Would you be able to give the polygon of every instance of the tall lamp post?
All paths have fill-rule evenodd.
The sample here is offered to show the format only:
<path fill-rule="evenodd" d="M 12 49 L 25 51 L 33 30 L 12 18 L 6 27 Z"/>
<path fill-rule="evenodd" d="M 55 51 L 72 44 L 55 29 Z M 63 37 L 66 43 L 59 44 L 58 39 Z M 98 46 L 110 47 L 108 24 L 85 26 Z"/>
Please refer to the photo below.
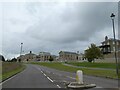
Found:
<path fill-rule="evenodd" d="M 21 58 L 23 57 L 21 57 L 22 51 L 23 43 L 21 43 L 20 50 L 20 57 L 19 62 L 21 62 Z"/>
<path fill-rule="evenodd" d="M 22 51 L 23 43 L 21 43 L 20 55 L 21 57 Z"/>
<path fill-rule="evenodd" d="M 117 77 L 118 79 L 118 63 L 116 50 L 117 49 L 116 44 L 115 32 L 114 21 L 115 16 L 113 12 L 110 17 L 111 17 L 113 26 L 113 32 L 114 40 L 115 46 L 114 44 L 115 48 L 115 54 L 114 52 L 115 56 L 116 66 L 116 71 Z"/>

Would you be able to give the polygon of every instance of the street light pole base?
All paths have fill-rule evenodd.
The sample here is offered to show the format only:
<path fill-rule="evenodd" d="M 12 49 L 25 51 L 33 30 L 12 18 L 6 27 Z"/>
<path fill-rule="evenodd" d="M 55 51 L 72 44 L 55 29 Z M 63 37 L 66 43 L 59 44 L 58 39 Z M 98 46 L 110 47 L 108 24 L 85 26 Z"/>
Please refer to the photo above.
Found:
<path fill-rule="evenodd" d="M 72 83 L 68 84 L 67 88 L 70 89 L 84 89 L 93 88 L 97 86 L 94 84 L 80 84 L 77 82 L 70 82 Z"/>

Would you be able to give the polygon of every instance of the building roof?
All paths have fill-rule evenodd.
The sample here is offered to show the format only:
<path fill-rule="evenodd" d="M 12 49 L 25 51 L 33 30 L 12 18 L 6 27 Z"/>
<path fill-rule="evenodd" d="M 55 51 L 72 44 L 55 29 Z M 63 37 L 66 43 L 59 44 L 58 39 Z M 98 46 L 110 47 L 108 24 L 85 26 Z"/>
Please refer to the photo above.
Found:
<path fill-rule="evenodd" d="M 64 51 L 60 51 L 59 54 L 61 53 L 72 54 L 78 54 L 76 52 L 72 52 Z"/>
<path fill-rule="evenodd" d="M 29 53 L 27 54 L 24 55 L 35 55 L 37 54 Z"/>
<path fill-rule="evenodd" d="M 103 43 L 109 41 L 113 41 L 115 40 L 112 38 L 107 39 L 106 41 L 100 42 Z M 120 39 L 115 39 L 116 41 L 120 42 Z"/>
<path fill-rule="evenodd" d="M 48 52 L 40 52 L 39 55 L 50 55 L 50 53 Z"/>

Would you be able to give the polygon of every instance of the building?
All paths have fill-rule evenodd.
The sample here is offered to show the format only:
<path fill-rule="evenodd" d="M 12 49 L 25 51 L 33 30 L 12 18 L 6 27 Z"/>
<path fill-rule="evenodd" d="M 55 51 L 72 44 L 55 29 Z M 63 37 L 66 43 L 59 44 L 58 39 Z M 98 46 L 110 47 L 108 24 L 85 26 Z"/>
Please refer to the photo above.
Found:
<path fill-rule="evenodd" d="M 102 42 L 100 43 L 103 45 L 99 46 L 101 50 L 101 52 L 102 52 L 104 56 L 104 60 L 102 60 L 100 61 L 107 62 L 111 62 L 115 63 L 115 43 L 113 38 L 109 38 L 106 36 L 105 35 L 105 40 Z M 120 50 L 120 40 L 118 39 L 116 39 L 116 50 L 117 58 L 120 58 L 120 54 L 119 56 Z"/>
<path fill-rule="evenodd" d="M 84 56 L 84 55 L 85 54 L 82 53 L 78 54 L 78 60 L 80 61 L 85 59 Z"/>
<path fill-rule="evenodd" d="M 27 61 L 34 61 L 36 58 L 36 54 L 32 53 L 32 51 L 30 51 L 30 53 L 24 55 L 24 60 Z"/>
<path fill-rule="evenodd" d="M 61 51 L 59 53 L 59 60 L 62 61 L 74 61 L 78 60 L 78 54 L 74 52 Z"/>
<path fill-rule="evenodd" d="M 21 61 L 24 62 L 24 55 L 19 55 L 21 56 L 17 57 L 17 61 Z"/>
<path fill-rule="evenodd" d="M 29 53 L 24 55 L 19 55 L 21 56 L 17 57 L 17 61 L 21 60 L 22 62 L 29 61 L 34 61 L 36 58 L 36 54 L 33 54 L 31 50 Z"/>
<path fill-rule="evenodd" d="M 36 56 L 36 61 L 49 61 L 49 60 L 51 56 L 52 55 L 48 52 L 40 52 L 39 55 Z"/>
<path fill-rule="evenodd" d="M 101 50 L 103 53 L 103 54 L 107 54 L 110 53 L 115 52 L 115 43 L 113 38 L 108 38 L 106 35 L 105 39 L 106 40 L 100 43 L 103 45 L 100 46 Z M 116 39 L 116 51 L 119 51 L 120 49 L 120 40 Z"/>

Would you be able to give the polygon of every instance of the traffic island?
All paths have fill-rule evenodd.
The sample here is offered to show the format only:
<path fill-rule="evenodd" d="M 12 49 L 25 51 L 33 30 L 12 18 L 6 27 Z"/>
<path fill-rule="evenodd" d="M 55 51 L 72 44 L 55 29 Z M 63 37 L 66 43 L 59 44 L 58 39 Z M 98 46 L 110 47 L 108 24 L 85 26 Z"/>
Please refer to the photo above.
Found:
<path fill-rule="evenodd" d="M 67 88 L 70 89 L 76 89 L 74 90 L 79 89 L 87 89 L 96 87 L 96 85 L 94 84 L 87 84 L 83 83 L 83 72 L 80 70 L 78 70 L 77 73 L 76 82 L 69 82 L 71 83 L 67 84 Z"/>
<path fill-rule="evenodd" d="M 69 89 L 87 89 L 96 87 L 96 85 L 94 84 L 80 84 L 77 82 L 72 82 L 66 87 Z"/>

